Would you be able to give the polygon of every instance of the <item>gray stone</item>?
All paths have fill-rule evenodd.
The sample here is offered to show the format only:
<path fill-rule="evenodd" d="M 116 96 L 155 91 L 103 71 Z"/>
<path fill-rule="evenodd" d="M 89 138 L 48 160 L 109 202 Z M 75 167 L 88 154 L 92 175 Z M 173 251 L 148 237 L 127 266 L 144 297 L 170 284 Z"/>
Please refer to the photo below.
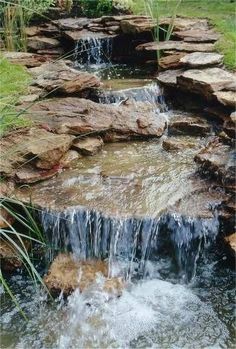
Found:
<path fill-rule="evenodd" d="M 236 92 L 232 91 L 219 91 L 214 93 L 214 96 L 216 96 L 217 100 L 222 104 L 229 107 L 236 108 Z"/>
<path fill-rule="evenodd" d="M 171 34 L 175 37 L 185 41 L 186 42 L 214 42 L 218 40 L 220 36 L 220 35 L 212 30 L 205 30 L 193 29 L 189 29 L 191 30 L 180 31 L 176 31 Z"/>
<path fill-rule="evenodd" d="M 180 58 L 180 62 L 189 67 L 194 68 L 206 66 L 217 65 L 221 63 L 222 63 L 223 59 L 223 55 L 222 55 L 215 53 L 196 52 L 185 55 L 184 57 Z"/>
<path fill-rule="evenodd" d="M 177 85 L 177 77 L 183 74 L 184 70 L 182 69 L 178 69 L 180 70 L 168 70 L 164 72 L 159 73 L 157 77 L 157 79 L 162 85 L 170 87 L 173 87 Z"/>
<path fill-rule="evenodd" d="M 214 51 L 214 45 L 209 43 L 200 44 L 198 43 L 191 43 L 180 41 L 173 41 L 169 40 L 171 41 L 155 42 L 151 42 L 143 44 L 138 45 L 136 48 L 137 51 L 149 51 L 166 50 L 170 50 L 186 52 L 210 52 Z"/>
<path fill-rule="evenodd" d="M 73 142 L 73 148 L 77 150 L 83 155 L 87 155 L 91 156 L 94 155 L 99 152 L 102 148 L 104 144 L 102 139 L 97 137 L 98 138 L 92 137 L 88 137 L 83 139 L 78 139 Z"/>

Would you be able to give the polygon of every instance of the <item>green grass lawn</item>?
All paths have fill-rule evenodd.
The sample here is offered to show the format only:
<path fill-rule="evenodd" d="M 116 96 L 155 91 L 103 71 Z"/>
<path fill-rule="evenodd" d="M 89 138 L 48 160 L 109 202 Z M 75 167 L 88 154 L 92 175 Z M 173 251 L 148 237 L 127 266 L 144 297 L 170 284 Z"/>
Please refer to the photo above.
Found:
<path fill-rule="evenodd" d="M 182 0 L 177 10 L 177 15 L 183 16 L 198 17 L 209 18 L 210 22 L 218 32 L 222 33 L 222 37 L 216 45 L 216 49 L 224 55 L 224 61 L 226 66 L 230 69 L 235 69 L 236 67 L 236 2 L 229 0 Z M 160 16 L 172 16 L 178 0 L 154 0 L 158 1 L 158 5 Z M 134 11 L 138 14 L 145 14 L 145 4 L 149 0 L 134 0 Z"/>
<path fill-rule="evenodd" d="M 0 56 L 0 134 L 2 134 L 8 130 L 12 128 L 21 126 L 25 126 L 27 123 L 22 117 L 18 117 L 17 113 L 15 111 L 15 106 L 20 95 L 21 95 L 27 92 L 27 88 L 31 80 L 30 76 L 23 67 L 16 65 L 12 64 L 5 59 Z"/>

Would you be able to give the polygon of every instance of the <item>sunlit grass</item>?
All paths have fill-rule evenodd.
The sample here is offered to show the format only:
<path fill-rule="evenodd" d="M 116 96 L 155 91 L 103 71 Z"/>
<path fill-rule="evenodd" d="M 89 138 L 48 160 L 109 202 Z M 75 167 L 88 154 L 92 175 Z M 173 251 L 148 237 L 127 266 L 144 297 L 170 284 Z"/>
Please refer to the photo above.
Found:
<path fill-rule="evenodd" d="M 227 67 L 234 70 L 236 66 L 236 18 L 235 14 L 236 2 L 228 0 L 182 0 L 182 1 L 177 10 L 177 15 L 183 16 L 196 17 L 209 18 L 210 22 L 218 32 L 222 33 L 222 37 L 217 44 L 216 48 L 220 53 L 224 54 L 224 61 Z M 159 16 L 170 16 L 171 11 L 172 12 L 176 2 L 174 1 L 162 0 L 158 0 Z M 134 12 L 140 14 L 145 12 L 145 6 L 143 0 L 134 0 Z"/>

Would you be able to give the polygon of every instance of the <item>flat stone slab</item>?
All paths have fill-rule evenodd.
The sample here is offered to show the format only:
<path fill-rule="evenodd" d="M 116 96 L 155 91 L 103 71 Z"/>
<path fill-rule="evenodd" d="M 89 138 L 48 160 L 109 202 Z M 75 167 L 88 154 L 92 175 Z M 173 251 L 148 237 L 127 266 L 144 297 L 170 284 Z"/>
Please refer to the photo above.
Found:
<path fill-rule="evenodd" d="M 67 30 L 63 32 L 63 35 L 67 38 L 75 42 L 76 43 L 80 40 L 84 40 L 92 38 L 97 39 L 106 39 L 113 38 L 118 35 L 114 34 L 112 34 L 106 33 L 102 31 L 99 30 L 98 32 L 91 32 L 91 31 L 87 29 L 82 29 L 84 30 L 75 31 Z"/>
<path fill-rule="evenodd" d="M 175 37 L 185 41 L 186 42 L 210 42 L 214 42 L 218 40 L 220 36 L 220 35 L 212 30 L 203 30 L 195 29 L 191 29 L 189 30 L 175 31 L 171 34 Z"/>
<path fill-rule="evenodd" d="M 38 54 L 25 52 L 15 52 L 1 51 L 1 55 L 10 61 L 11 63 L 16 64 L 17 64 L 28 67 L 28 68 L 37 67 L 41 65 L 46 62 L 51 60 L 51 58 L 47 56 L 43 56 Z"/>
<path fill-rule="evenodd" d="M 144 32 L 152 31 L 153 29 L 157 27 L 157 25 L 156 21 L 150 18 L 146 18 L 146 19 L 137 17 L 139 18 L 122 20 L 120 24 L 121 31 L 125 34 L 136 34 Z"/>
<path fill-rule="evenodd" d="M 219 91 L 224 89 L 227 85 L 232 84 L 235 80 L 235 75 L 227 71 L 220 68 L 210 68 L 202 70 L 196 69 L 188 70 L 178 76 L 177 77 L 177 82 L 180 87 L 186 90 L 203 95 L 207 98 L 211 98 L 213 92 Z"/>
<path fill-rule="evenodd" d="M 208 30 L 209 28 L 208 21 L 205 19 L 192 18 L 180 17 L 176 17 L 173 22 L 173 18 L 171 17 L 168 17 L 164 18 L 160 18 L 159 23 L 159 25 L 164 27 L 166 26 L 173 25 L 173 30 L 176 31 L 183 31 L 196 29 L 197 30 Z"/>
<path fill-rule="evenodd" d="M 163 140 L 162 146 L 164 150 L 169 151 L 179 151 L 185 149 L 197 147 L 199 146 L 199 142 L 198 139 L 192 137 L 186 138 L 188 137 L 183 137 L 179 136 L 181 137 L 167 137 L 167 138 Z"/>
<path fill-rule="evenodd" d="M 157 77 L 157 81 L 158 81 L 163 85 L 169 87 L 175 87 L 177 84 L 177 77 L 183 74 L 184 73 L 184 69 L 178 69 L 176 70 L 168 70 L 164 72 L 159 73 Z"/>
<path fill-rule="evenodd" d="M 141 102 L 131 102 L 121 105 L 109 105 L 96 103 L 87 99 L 67 97 L 68 98 L 57 98 L 49 99 L 45 101 L 41 101 L 31 106 L 29 115 L 24 116 L 31 120 L 44 125 L 49 129 L 60 134 L 67 133 L 77 135 L 84 134 L 89 132 L 101 134 L 108 141 L 113 141 L 116 136 L 127 140 L 131 138 L 160 137 L 163 133 L 166 127 L 166 119 L 161 113 L 157 114 L 156 109 L 153 105 Z M 23 109 L 28 105 L 18 106 L 19 110 Z"/>
<path fill-rule="evenodd" d="M 159 61 L 159 65 L 162 69 L 166 70 L 167 69 L 175 69 L 182 68 L 185 64 L 181 62 L 181 58 L 182 58 L 187 54 L 180 52 L 182 53 L 178 53 L 162 57 Z"/>
<path fill-rule="evenodd" d="M 30 37 L 27 41 L 27 45 L 28 49 L 34 51 L 43 50 L 54 49 L 60 47 L 60 45 L 61 45 L 59 40 L 52 38 L 37 36 L 33 36 L 35 37 Z"/>
<path fill-rule="evenodd" d="M 73 30 L 71 31 L 77 30 L 81 30 L 86 26 L 88 26 L 91 21 L 91 19 L 85 17 L 83 18 L 64 18 L 56 20 L 53 21 L 54 24 L 62 30 Z"/>
<path fill-rule="evenodd" d="M 219 91 L 214 93 L 214 96 L 216 96 L 217 100 L 222 104 L 229 107 L 236 108 L 236 92 L 234 91 Z"/>
<path fill-rule="evenodd" d="M 102 139 L 97 137 L 89 137 L 82 139 L 78 139 L 73 142 L 73 148 L 77 150 L 83 155 L 87 155 L 91 156 L 94 155 L 99 152 L 102 148 L 104 144 Z"/>
<path fill-rule="evenodd" d="M 34 85 L 43 89 L 48 92 L 54 91 L 54 93 L 59 93 L 67 95 L 78 93 L 82 91 L 97 88 L 100 86 L 100 80 L 96 76 L 86 72 L 81 72 L 66 65 L 64 61 L 57 61 L 59 62 L 47 63 L 44 64 L 39 67 L 33 68 L 29 70 L 30 74 L 34 77 Z"/>
<path fill-rule="evenodd" d="M 214 65 L 218 65 L 218 64 L 222 63 L 223 59 L 223 55 L 222 55 L 215 53 L 199 52 L 196 52 L 185 55 L 185 56 L 180 58 L 180 63 L 181 63 L 186 66 L 192 68 L 202 67 L 206 67 Z"/>
<path fill-rule="evenodd" d="M 179 51 L 188 52 L 210 52 L 214 51 L 214 45 L 210 43 L 198 44 L 200 43 L 191 43 L 180 41 L 173 41 L 169 40 L 171 41 L 165 41 L 157 43 L 158 42 L 152 42 L 138 45 L 136 48 L 137 51 L 147 51 L 168 50 Z"/>
<path fill-rule="evenodd" d="M 199 116 L 190 114 L 188 113 L 180 113 L 182 114 L 173 115 L 170 119 L 168 126 L 168 130 L 169 134 L 182 134 L 194 136 L 205 136 L 210 133 L 211 129 L 211 125 L 207 122 L 207 120 Z"/>

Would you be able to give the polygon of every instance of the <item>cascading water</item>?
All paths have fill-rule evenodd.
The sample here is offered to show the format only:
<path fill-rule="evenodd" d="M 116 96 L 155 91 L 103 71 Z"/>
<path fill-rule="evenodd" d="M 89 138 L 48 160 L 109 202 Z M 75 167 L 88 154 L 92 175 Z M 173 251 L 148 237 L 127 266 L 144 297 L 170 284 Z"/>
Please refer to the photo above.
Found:
<path fill-rule="evenodd" d="M 98 69 L 102 65 L 106 65 L 111 62 L 112 52 L 113 39 L 108 37 L 103 38 L 91 37 L 87 37 L 89 38 L 84 38 L 78 41 L 76 45 L 74 59 L 75 63 L 75 67 L 90 67 L 94 65 Z"/>

